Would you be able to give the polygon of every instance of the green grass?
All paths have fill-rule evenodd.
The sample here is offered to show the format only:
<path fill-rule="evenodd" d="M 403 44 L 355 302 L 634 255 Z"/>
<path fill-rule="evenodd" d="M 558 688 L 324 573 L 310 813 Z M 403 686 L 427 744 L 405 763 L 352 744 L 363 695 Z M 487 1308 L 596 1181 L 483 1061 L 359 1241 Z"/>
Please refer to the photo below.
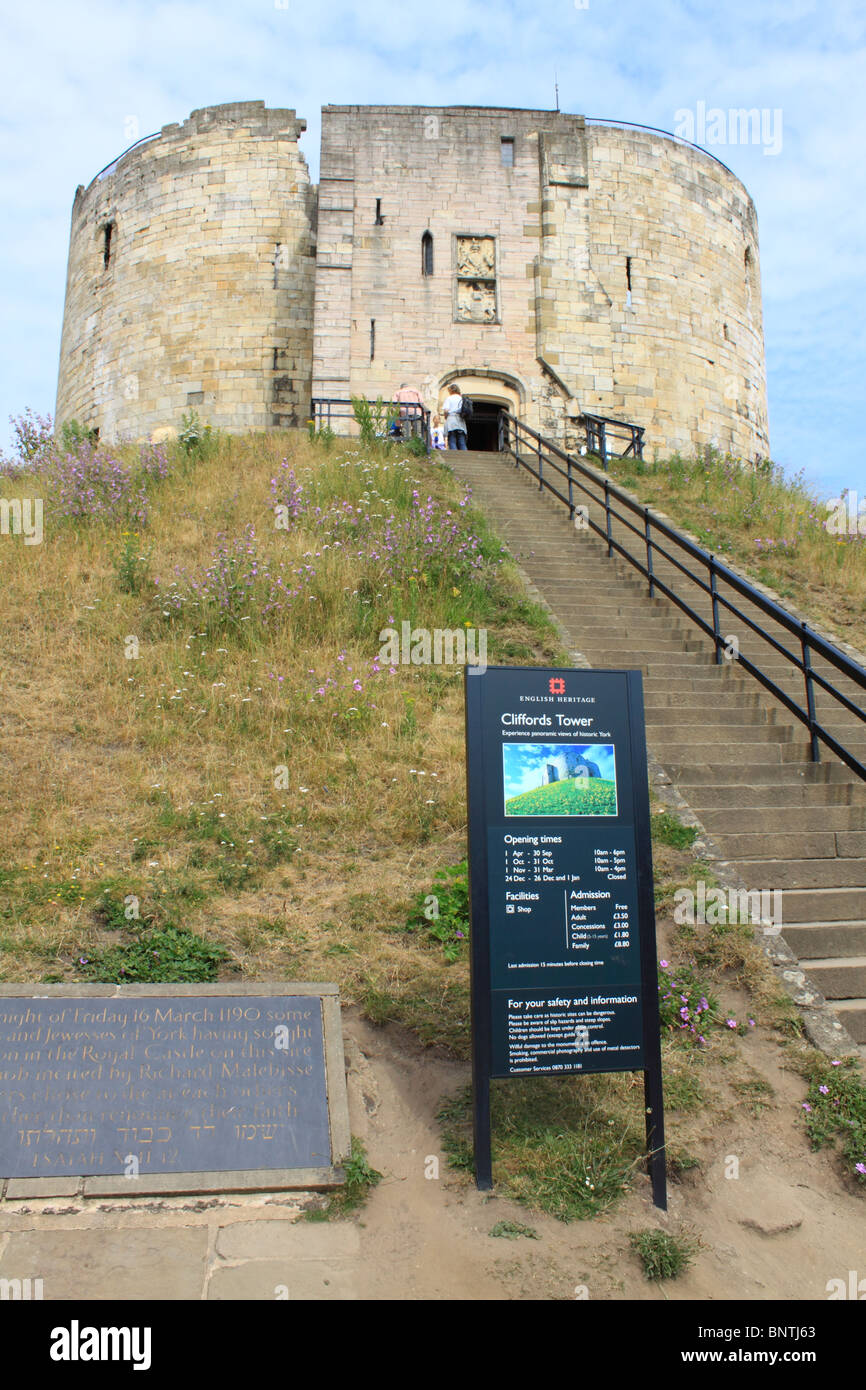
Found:
<path fill-rule="evenodd" d="M 492 1084 L 491 1099 L 493 1179 L 499 1193 L 565 1222 L 590 1218 L 609 1208 L 629 1186 L 636 1167 L 643 1162 L 645 1140 L 642 1106 L 631 1093 L 629 1076 L 611 1074 L 588 1077 L 512 1079 Z M 442 1127 L 443 1145 L 451 1166 L 466 1173 L 474 1170 L 471 1130 L 471 1094 L 469 1088 L 443 1103 L 437 1116 Z"/>
<path fill-rule="evenodd" d="M 708 449 L 703 458 L 658 460 L 610 459 L 610 477 L 634 491 L 641 503 L 658 506 L 676 525 L 692 532 L 706 549 L 739 568 L 750 578 L 770 587 L 842 638 L 862 649 L 866 644 L 866 537 L 836 534 L 825 525 L 832 514 L 803 476 L 786 477 L 780 468 L 767 461 L 755 466 Z"/>
<path fill-rule="evenodd" d="M 184 929 L 169 925 L 162 928 L 143 932 L 128 942 L 79 959 L 79 965 L 85 977 L 94 981 L 120 983 L 199 983 L 216 980 L 219 964 L 227 958 L 227 952 L 216 943 L 207 941 Z"/>
<path fill-rule="evenodd" d="M 466 950 L 470 930 L 467 859 L 440 870 L 435 875 L 429 892 L 416 895 L 414 910 L 407 920 L 407 929 L 422 932 L 441 945 L 445 960 L 455 962 Z"/>
<path fill-rule="evenodd" d="M 689 849 L 693 845 L 698 833 L 696 828 L 685 825 L 677 816 L 666 811 L 651 816 L 652 841 L 680 849 Z"/>
<path fill-rule="evenodd" d="M 605 778 L 568 778 L 513 797 L 506 801 L 506 811 L 507 815 L 528 816 L 615 816 L 617 812 L 616 783 Z"/>
<path fill-rule="evenodd" d="M 657 1230 L 646 1230 L 631 1235 L 630 1242 L 640 1259 L 646 1279 L 653 1281 L 678 1277 L 692 1262 L 698 1245 L 693 1238 L 685 1236 L 674 1236 L 666 1232 Z"/>
<path fill-rule="evenodd" d="M 835 1063 L 818 1054 L 809 1057 L 804 1067 L 810 1083 L 803 1109 L 807 1131 L 813 1150 L 828 1147 L 838 1148 L 846 1174 L 862 1188 L 866 1188 L 866 1086 L 858 1072 L 855 1060 L 850 1058 Z"/>

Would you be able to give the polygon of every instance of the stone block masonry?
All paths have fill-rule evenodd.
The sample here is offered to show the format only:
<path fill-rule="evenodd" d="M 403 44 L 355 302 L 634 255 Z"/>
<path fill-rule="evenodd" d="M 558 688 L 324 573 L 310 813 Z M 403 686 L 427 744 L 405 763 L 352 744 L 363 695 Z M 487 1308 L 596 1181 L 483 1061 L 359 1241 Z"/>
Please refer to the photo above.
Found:
<path fill-rule="evenodd" d="M 266 110 L 262 102 L 232 104 L 193 112 L 185 124 L 164 127 L 159 137 L 137 145 L 74 197 L 56 414 L 59 422 L 73 418 L 105 438 L 155 436 L 180 428 L 182 414 L 192 408 L 215 427 L 240 430 L 300 423 L 309 407 L 312 334 L 314 200 L 298 138 L 305 127 L 292 110 Z"/>
<path fill-rule="evenodd" d="M 643 425 L 650 453 L 693 452 L 711 445 L 751 460 L 769 454 L 756 215 L 746 189 L 716 158 L 674 137 L 557 112 L 503 108 L 326 106 L 323 111 L 320 186 L 312 187 L 297 143 L 305 123 L 290 110 L 269 110 L 255 102 L 207 108 L 134 147 L 75 197 L 57 404 L 58 420 L 73 418 L 107 437 L 160 435 L 177 428 L 189 408 L 217 427 L 238 431 L 305 422 L 312 397 L 391 396 L 402 380 L 413 383 L 434 411 L 455 378 L 479 403 L 505 407 L 571 449 L 580 443 L 579 413 L 599 414 Z"/>

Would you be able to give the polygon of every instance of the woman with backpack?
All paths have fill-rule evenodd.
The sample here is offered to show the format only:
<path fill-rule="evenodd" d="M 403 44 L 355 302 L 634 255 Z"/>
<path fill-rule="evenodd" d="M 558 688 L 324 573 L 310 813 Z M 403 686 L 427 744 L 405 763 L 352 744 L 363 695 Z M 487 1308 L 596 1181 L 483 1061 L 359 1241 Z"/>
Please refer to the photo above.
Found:
<path fill-rule="evenodd" d="M 453 382 L 450 388 L 450 393 L 443 402 L 442 410 L 445 415 L 445 425 L 449 449 L 468 449 L 466 420 L 471 413 L 471 403 L 461 395 L 459 383 Z"/>

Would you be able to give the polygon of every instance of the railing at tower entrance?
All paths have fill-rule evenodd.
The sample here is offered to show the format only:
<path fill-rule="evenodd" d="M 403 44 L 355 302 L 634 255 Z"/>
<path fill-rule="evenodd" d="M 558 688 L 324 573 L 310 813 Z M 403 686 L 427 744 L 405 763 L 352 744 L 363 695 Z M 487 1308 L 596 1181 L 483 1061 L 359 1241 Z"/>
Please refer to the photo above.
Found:
<path fill-rule="evenodd" d="M 608 559 L 616 554 L 647 580 L 649 598 L 661 593 L 692 621 L 712 644 L 715 664 L 736 667 L 757 681 L 806 728 L 811 761 L 819 763 L 822 745 L 857 774 L 866 780 L 866 669 L 833 644 L 611 481 L 608 476 L 575 457 L 504 411 L 499 421 L 502 451 L 566 508 L 578 531 L 595 533 L 606 546 Z M 784 762 L 787 749 L 798 752 L 790 731 L 779 725 L 780 757 Z M 593 594 L 585 596 L 591 608 Z"/>
<path fill-rule="evenodd" d="M 387 402 L 383 411 L 379 439 L 407 439 L 415 437 L 421 439 L 428 454 L 430 450 L 430 411 L 422 405 L 414 402 Z M 352 400 L 344 398 L 320 398 L 311 399 L 311 419 L 315 430 L 330 429 L 336 434 L 351 435 L 357 433 L 357 418 Z"/>
<path fill-rule="evenodd" d="M 643 453 L 644 428 L 631 423 L 622 422 L 611 418 L 587 414 L 582 414 L 578 419 L 584 426 L 586 433 L 587 452 L 597 454 L 604 467 L 609 456 L 626 457 L 631 456 L 642 459 Z M 623 450 L 614 446 L 621 443 L 627 445 Z"/>

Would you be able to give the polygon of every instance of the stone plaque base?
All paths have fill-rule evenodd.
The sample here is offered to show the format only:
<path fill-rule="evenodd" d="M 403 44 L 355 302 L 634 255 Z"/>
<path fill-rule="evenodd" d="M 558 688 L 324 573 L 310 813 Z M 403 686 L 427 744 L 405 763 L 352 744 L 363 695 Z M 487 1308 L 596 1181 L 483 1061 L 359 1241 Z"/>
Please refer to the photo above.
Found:
<path fill-rule="evenodd" d="M 66 1195 L 132 1195 L 335 1187 L 344 1179 L 339 1165 L 349 1155 L 350 1143 L 338 986 L 292 984 L 160 985 L 28 985 L 0 987 L 0 1176 L 7 1197 Z"/>

